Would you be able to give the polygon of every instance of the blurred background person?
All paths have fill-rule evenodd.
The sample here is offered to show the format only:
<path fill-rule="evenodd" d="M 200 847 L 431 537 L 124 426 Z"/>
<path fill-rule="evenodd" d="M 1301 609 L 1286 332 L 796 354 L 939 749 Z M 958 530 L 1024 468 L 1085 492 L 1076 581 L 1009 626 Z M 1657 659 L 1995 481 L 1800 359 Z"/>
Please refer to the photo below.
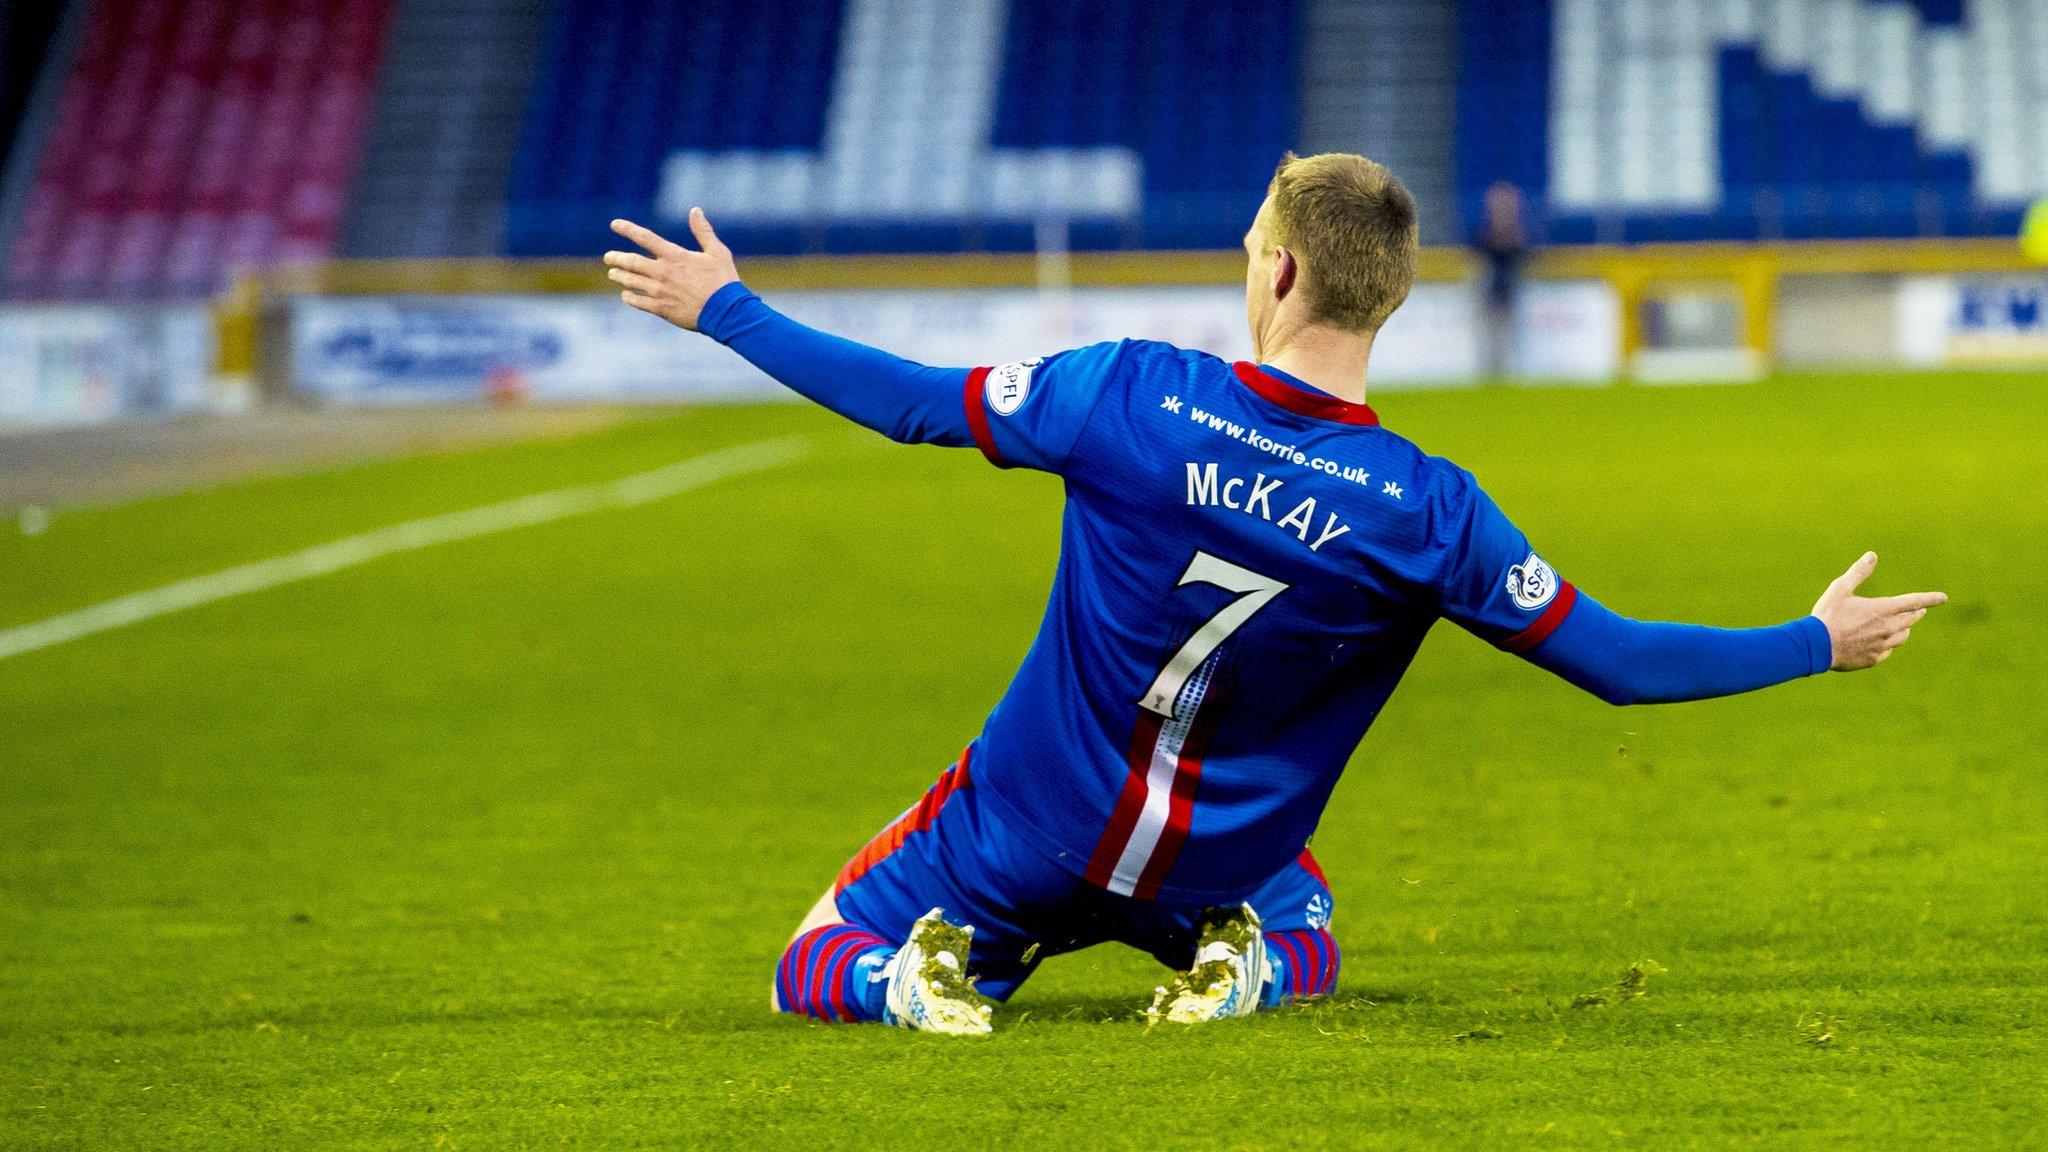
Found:
<path fill-rule="evenodd" d="M 1530 252 L 1522 191 L 1509 181 L 1496 181 L 1486 189 L 1481 226 L 1473 242 L 1481 261 L 1483 312 L 1480 367 L 1483 378 L 1499 380 L 1515 372 L 1515 312 L 1523 269 Z"/>
<path fill-rule="evenodd" d="M 2023 221 L 2021 236 L 2022 249 L 2034 263 L 2048 264 L 2048 196 L 2043 196 L 2033 203 Z"/>

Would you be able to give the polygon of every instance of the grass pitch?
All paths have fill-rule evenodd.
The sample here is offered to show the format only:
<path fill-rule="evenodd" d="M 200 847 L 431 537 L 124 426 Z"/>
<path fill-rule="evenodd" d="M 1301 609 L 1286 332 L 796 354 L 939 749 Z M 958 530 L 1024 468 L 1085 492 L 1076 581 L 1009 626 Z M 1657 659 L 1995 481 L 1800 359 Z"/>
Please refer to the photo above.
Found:
<path fill-rule="evenodd" d="M 2042 578 L 2048 562 L 2048 392 L 2037 377 L 1792 379 L 1739 388 L 1489 391 L 1375 397 L 1388 425 L 1471 467 L 1563 573 L 1623 612 L 1742 625 L 1796 616 L 1866 546 L 1881 552 L 1877 591 L 1940 587 L 1954 596 L 1885 667 L 1717 703 L 1617 711 L 1444 625 L 1354 762 L 1315 843 L 1335 887 L 1345 974 L 1331 1003 L 1189 1031 L 1135 1022 L 1162 972 L 1141 956 L 1106 948 L 1049 962 L 982 1043 L 813 1024 L 766 1012 L 771 969 L 792 926 L 850 852 L 924 788 L 977 728 L 1033 634 L 1056 554 L 1057 481 L 990 469 L 972 452 L 897 448 L 803 408 L 708 410 L 652 418 L 577 440 L 377 464 L 60 515 L 43 536 L 0 536 L 0 628 L 397 521 L 644 470 L 721 446 L 797 431 L 815 446 L 809 460 L 657 503 L 425 550 L 0 662 L 0 1147 L 1417 1147 L 2040 1147 L 2048 1138 L 2048 794 Z"/>

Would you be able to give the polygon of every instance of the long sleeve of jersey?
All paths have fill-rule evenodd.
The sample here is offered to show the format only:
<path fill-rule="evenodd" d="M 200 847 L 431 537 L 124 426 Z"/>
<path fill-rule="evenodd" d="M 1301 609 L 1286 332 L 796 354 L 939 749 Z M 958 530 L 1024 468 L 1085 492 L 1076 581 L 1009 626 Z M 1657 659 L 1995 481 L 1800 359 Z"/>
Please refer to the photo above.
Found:
<path fill-rule="evenodd" d="M 859 343 L 817 331 L 777 312 L 738 281 L 721 287 L 704 305 L 698 331 L 726 345 L 785 386 L 835 412 L 899 442 L 978 448 L 992 463 L 1060 473 L 1129 342 L 1099 344 L 995 367 L 947 368 L 925 366 Z"/>
<path fill-rule="evenodd" d="M 963 400 L 970 369 L 925 366 L 859 343 L 815 330 L 775 311 L 741 283 L 734 282 L 717 289 L 702 309 L 697 330 L 729 347 L 777 381 L 822 406 L 898 442 L 965 447 L 975 443 Z"/>
<path fill-rule="evenodd" d="M 1528 660 L 1612 704 L 1626 704 L 1688 701 L 1748 692 L 1828 670 L 1833 662 L 1831 641 L 1824 623 L 1811 615 L 1776 626 L 1736 629 L 1636 620 L 1618 615 L 1580 591 L 1553 633 L 1524 654 Z"/>
<path fill-rule="evenodd" d="M 1833 646 L 1824 624 L 1813 616 L 1767 627 L 1733 629 L 1634 620 L 1612 612 L 1559 575 L 1485 493 L 1469 481 L 1447 488 L 1438 523 L 1449 555 L 1441 589 L 1443 614 L 1507 652 L 1515 653 L 1613 704 L 1677 702 L 1738 694 L 1829 670 Z"/>

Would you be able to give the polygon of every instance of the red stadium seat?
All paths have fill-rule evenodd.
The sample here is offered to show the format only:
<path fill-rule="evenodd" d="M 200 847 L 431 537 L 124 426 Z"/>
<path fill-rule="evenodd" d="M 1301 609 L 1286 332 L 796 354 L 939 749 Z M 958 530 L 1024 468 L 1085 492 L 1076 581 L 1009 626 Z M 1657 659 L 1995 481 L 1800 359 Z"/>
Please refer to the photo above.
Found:
<path fill-rule="evenodd" d="M 391 0 L 96 0 L 39 165 L 7 274 L 5 292 L 16 298 L 201 296 L 219 290 L 233 269 L 331 256 L 361 146 Z"/>

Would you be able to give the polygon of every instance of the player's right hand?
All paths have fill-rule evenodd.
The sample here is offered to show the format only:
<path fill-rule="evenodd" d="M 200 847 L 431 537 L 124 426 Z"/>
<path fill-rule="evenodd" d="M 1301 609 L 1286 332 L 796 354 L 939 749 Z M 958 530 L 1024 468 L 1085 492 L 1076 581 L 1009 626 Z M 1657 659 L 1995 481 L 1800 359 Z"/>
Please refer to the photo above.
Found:
<path fill-rule="evenodd" d="M 1875 552 L 1867 552 L 1831 583 L 1815 605 L 1812 614 L 1824 623 L 1831 638 L 1834 671 L 1862 670 L 1881 662 L 1909 638 L 1912 626 L 1925 616 L 1929 609 L 1947 602 L 1945 592 L 1924 592 L 1874 598 L 1861 597 L 1854 594 L 1875 569 L 1878 558 Z"/>
<path fill-rule="evenodd" d="M 723 285 L 740 280 L 732 253 L 715 234 L 702 208 L 692 208 L 688 223 L 702 251 L 689 250 L 632 221 L 615 219 L 611 230 L 641 247 L 647 254 L 610 250 L 604 257 L 610 279 L 624 288 L 621 294 L 624 303 L 694 332 L 706 301 Z"/>

